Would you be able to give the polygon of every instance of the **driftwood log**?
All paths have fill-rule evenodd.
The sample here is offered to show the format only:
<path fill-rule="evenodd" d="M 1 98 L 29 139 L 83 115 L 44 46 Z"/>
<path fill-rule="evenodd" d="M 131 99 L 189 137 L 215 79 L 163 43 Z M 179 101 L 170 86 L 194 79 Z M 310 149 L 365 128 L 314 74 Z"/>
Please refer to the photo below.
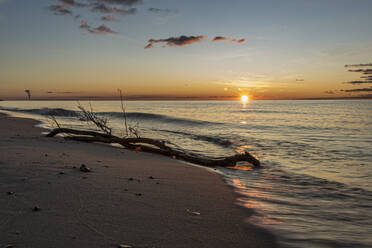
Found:
<path fill-rule="evenodd" d="M 138 148 L 145 152 L 156 153 L 193 163 L 209 167 L 230 167 L 235 166 L 237 162 L 241 162 L 243 161 L 248 162 L 256 167 L 260 167 L 260 162 L 253 156 L 247 152 L 241 154 L 237 154 L 233 156 L 218 158 L 210 158 L 204 157 L 194 154 L 188 154 L 170 147 L 163 141 L 147 138 L 121 138 L 113 135 L 90 131 L 78 130 L 66 128 L 56 128 L 46 135 L 46 137 L 53 137 L 59 134 L 66 134 L 70 135 L 64 138 L 67 139 L 85 142 L 98 142 L 112 144 L 119 144 L 128 149 L 134 150 Z"/>

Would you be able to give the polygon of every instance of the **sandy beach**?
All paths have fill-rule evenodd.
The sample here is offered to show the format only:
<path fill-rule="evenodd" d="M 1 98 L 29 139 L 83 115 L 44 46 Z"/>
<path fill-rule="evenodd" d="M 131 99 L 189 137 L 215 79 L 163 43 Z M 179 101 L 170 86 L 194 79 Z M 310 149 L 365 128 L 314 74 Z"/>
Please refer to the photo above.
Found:
<path fill-rule="evenodd" d="M 236 196 L 232 189 L 225 185 L 219 174 L 157 155 L 134 152 L 98 144 L 88 144 L 65 140 L 61 138 L 46 138 L 41 135 L 42 129 L 34 127 L 38 122 L 31 119 L 16 118 L 0 115 L 0 247 L 117 247 L 121 244 L 130 247 L 277 247 L 275 239 L 268 233 L 244 222 L 250 213 L 234 204 Z M 84 173 L 78 169 L 84 163 L 92 172 Z"/>

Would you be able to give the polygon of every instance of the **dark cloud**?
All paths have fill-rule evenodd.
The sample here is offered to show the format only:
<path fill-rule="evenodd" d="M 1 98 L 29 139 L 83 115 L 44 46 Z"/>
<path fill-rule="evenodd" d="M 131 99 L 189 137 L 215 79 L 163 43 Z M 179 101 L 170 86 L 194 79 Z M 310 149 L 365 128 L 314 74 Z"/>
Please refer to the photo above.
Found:
<path fill-rule="evenodd" d="M 71 11 L 68 9 L 63 5 L 51 5 L 50 7 L 49 5 L 49 10 L 53 12 L 56 15 L 72 15 L 72 11 Z"/>
<path fill-rule="evenodd" d="M 359 88 L 361 89 L 356 89 L 344 90 L 340 90 L 342 91 L 350 93 L 357 92 L 372 92 L 372 88 Z"/>
<path fill-rule="evenodd" d="M 62 4 L 63 6 L 70 7 L 84 7 L 88 5 L 84 3 L 77 2 L 74 0 L 59 0 Z"/>
<path fill-rule="evenodd" d="M 165 39 L 151 39 L 149 40 L 147 45 L 146 45 L 145 49 L 152 48 L 154 44 L 159 43 L 165 43 L 165 45 L 170 46 L 183 46 L 198 42 L 199 42 L 205 38 L 205 36 L 187 36 L 181 35 L 183 36 L 176 37 L 172 37 Z"/>
<path fill-rule="evenodd" d="M 212 42 L 223 41 L 228 41 L 229 39 L 227 37 L 217 36 L 212 40 Z"/>
<path fill-rule="evenodd" d="M 324 93 L 329 94 L 334 94 L 336 93 L 332 90 L 326 90 L 328 91 L 324 91 Z"/>
<path fill-rule="evenodd" d="M 360 77 L 363 78 L 367 80 L 372 80 L 372 75 L 370 76 L 364 76 Z"/>
<path fill-rule="evenodd" d="M 108 22 L 115 21 L 120 21 L 113 15 L 107 15 L 109 16 L 104 16 L 100 19 L 103 21 L 110 21 Z"/>
<path fill-rule="evenodd" d="M 94 12 L 107 13 L 115 13 L 123 15 L 131 14 L 135 14 L 137 10 L 135 9 L 137 8 L 124 9 L 113 7 L 108 7 L 107 5 L 100 3 L 102 4 L 97 4 L 90 10 Z"/>
<path fill-rule="evenodd" d="M 369 63 L 365 64 L 353 64 L 343 66 L 345 67 L 363 67 L 368 66 L 366 67 L 371 66 L 372 66 L 372 63 Z"/>
<path fill-rule="evenodd" d="M 211 41 L 213 42 L 217 42 L 221 41 L 232 42 L 236 43 L 241 44 L 246 42 L 246 39 L 234 39 L 226 37 L 221 36 L 217 36 Z"/>
<path fill-rule="evenodd" d="M 354 85 L 365 84 L 372 84 L 372 81 L 351 81 L 343 83 L 346 84 L 350 84 Z"/>
<path fill-rule="evenodd" d="M 103 34 L 101 35 L 108 34 L 114 34 L 118 33 L 114 31 L 108 27 L 103 24 L 98 27 L 96 28 L 88 28 L 87 30 L 92 34 Z"/>
<path fill-rule="evenodd" d="M 354 69 L 356 70 L 349 69 L 348 72 L 359 72 L 365 74 L 372 74 L 372 69 Z"/>
<path fill-rule="evenodd" d="M 165 9 L 155 8 L 148 8 L 148 11 L 153 13 L 162 14 L 166 14 L 166 15 L 174 13 L 174 14 L 178 13 L 178 10 Z"/>

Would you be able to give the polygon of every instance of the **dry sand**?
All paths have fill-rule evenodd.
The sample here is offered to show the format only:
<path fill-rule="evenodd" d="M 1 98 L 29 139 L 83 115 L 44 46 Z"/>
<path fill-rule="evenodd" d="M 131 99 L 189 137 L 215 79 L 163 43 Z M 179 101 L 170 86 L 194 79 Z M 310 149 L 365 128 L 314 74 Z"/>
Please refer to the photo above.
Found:
<path fill-rule="evenodd" d="M 244 222 L 250 212 L 235 205 L 235 195 L 232 189 L 226 186 L 220 176 L 204 169 L 195 167 L 167 158 L 151 154 L 139 153 L 97 144 L 88 144 L 64 140 L 60 138 L 46 138 L 41 135 L 42 129 L 33 127 L 37 124 L 36 120 L 9 117 L 0 114 L 0 247 L 25 247 L 29 248 L 86 247 L 118 247 L 119 243 L 137 247 L 277 247 L 275 239 L 269 234 Z M 85 173 L 79 170 L 81 163 L 91 168 L 93 172 Z M 32 211 L 36 205 L 41 211 Z M 192 214 L 199 211 L 200 215 Z"/>

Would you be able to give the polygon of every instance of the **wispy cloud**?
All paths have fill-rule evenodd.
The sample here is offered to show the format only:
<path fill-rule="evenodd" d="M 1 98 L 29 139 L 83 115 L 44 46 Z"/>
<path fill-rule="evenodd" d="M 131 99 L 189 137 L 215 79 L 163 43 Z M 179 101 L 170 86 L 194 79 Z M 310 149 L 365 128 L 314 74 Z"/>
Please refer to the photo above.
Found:
<path fill-rule="evenodd" d="M 104 14 L 111 13 L 115 13 L 123 15 L 134 14 L 135 14 L 137 10 L 136 8 L 124 9 L 113 7 L 109 7 L 106 5 L 101 3 L 94 6 L 91 10 L 91 11 L 95 12 L 106 13 Z"/>
<path fill-rule="evenodd" d="M 342 91 L 350 93 L 361 92 L 372 92 L 372 88 L 360 88 L 358 89 L 354 89 L 344 90 L 340 90 Z"/>
<path fill-rule="evenodd" d="M 108 27 L 103 24 L 101 25 L 100 26 L 95 28 L 91 28 L 87 29 L 90 33 L 95 34 L 102 34 L 100 35 L 109 34 L 114 34 L 118 33 L 114 31 Z"/>
<path fill-rule="evenodd" d="M 60 1 L 62 5 L 68 7 L 84 7 L 88 5 L 85 3 L 81 3 L 74 0 L 59 0 L 59 3 Z"/>
<path fill-rule="evenodd" d="M 323 92 L 326 94 L 334 94 L 336 93 L 332 90 L 328 90 Z"/>
<path fill-rule="evenodd" d="M 178 12 L 178 10 L 167 9 L 155 8 L 148 8 L 148 11 L 153 13 L 160 14 L 168 15 L 171 14 L 177 14 Z"/>
<path fill-rule="evenodd" d="M 80 28 L 87 30 L 89 33 L 94 34 L 102 34 L 100 35 L 109 34 L 115 34 L 118 33 L 112 30 L 112 29 L 108 27 L 103 24 L 98 27 L 94 28 L 91 28 L 89 24 L 85 21 L 81 21 Z"/>
<path fill-rule="evenodd" d="M 109 16 L 104 16 L 100 19 L 103 21 L 110 21 L 108 22 L 116 21 L 120 21 L 113 15 L 107 15 Z"/>
<path fill-rule="evenodd" d="M 365 84 L 372 84 L 372 81 L 351 81 L 347 82 L 344 82 L 344 84 L 350 84 L 354 85 Z"/>
<path fill-rule="evenodd" d="M 49 5 L 49 10 L 51 11 L 56 15 L 72 15 L 72 11 L 68 9 L 63 5 L 51 5 L 50 7 Z"/>
<path fill-rule="evenodd" d="M 238 39 L 230 38 L 221 36 L 217 36 L 211 41 L 214 42 L 224 41 L 227 42 L 232 42 L 236 43 L 241 44 L 246 42 L 246 39 L 242 38 L 243 39 Z"/>
<path fill-rule="evenodd" d="M 348 66 L 348 64 L 343 67 L 359 67 L 372 66 L 372 63 L 367 63 L 365 64 L 349 64 Z"/>
<path fill-rule="evenodd" d="M 172 37 L 165 39 L 150 39 L 145 47 L 145 49 L 147 49 L 152 48 L 154 44 L 161 43 L 165 43 L 166 46 L 183 46 L 188 45 L 199 42 L 206 38 L 206 37 L 202 35 L 198 36 L 189 36 L 181 35 L 183 36 L 176 37 Z"/>
<path fill-rule="evenodd" d="M 350 69 L 347 71 L 352 72 L 359 72 L 365 74 L 372 74 L 372 69 L 356 69 L 354 70 Z"/>

